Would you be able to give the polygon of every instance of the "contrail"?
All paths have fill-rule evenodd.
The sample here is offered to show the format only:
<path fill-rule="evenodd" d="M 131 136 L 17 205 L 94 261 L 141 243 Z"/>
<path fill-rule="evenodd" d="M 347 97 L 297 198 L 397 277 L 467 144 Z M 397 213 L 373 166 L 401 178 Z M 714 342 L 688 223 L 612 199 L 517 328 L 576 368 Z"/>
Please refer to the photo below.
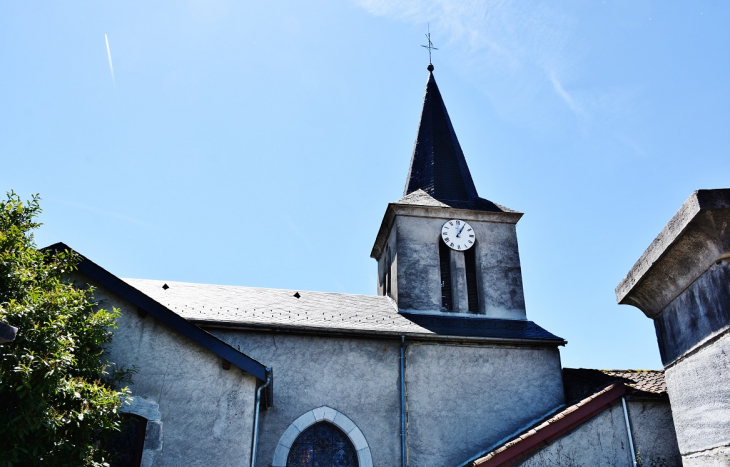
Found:
<path fill-rule="evenodd" d="M 105 38 L 108 56 L 110 68 L 111 73 L 114 84 L 115 82 L 114 73 L 112 61 L 108 39 L 107 34 L 105 34 Z"/>

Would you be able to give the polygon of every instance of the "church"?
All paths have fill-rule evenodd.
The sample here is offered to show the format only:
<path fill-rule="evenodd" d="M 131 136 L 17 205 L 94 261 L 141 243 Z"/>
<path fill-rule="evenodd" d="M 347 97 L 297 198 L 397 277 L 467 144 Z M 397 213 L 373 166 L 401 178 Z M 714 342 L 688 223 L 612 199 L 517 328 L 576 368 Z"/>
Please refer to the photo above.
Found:
<path fill-rule="evenodd" d="M 727 278 L 730 229 L 723 227 L 730 206 L 728 190 L 697 191 L 678 221 L 673 220 L 616 290 L 619 301 L 637 306 L 655 323 L 666 374 L 662 371 L 562 369 L 559 349 L 568 342 L 529 320 L 524 299 L 516 226 L 522 214 L 479 196 L 430 64 L 421 118 L 402 198 L 387 205 L 371 250 L 379 285 L 373 296 L 120 278 L 85 256 L 73 278 L 79 285 L 93 285 L 98 306 L 122 310 L 108 360 L 137 371 L 124 412 L 134 422 L 127 462 L 130 466 L 392 467 L 491 466 L 629 466 L 728 465 L 730 394 L 727 388 L 730 342 L 730 295 Z M 713 240 L 718 247 L 701 256 L 694 252 Z M 709 380 L 713 380 L 711 398 L 703 397 Z M 71 249 L 61 242 L 51 248 Z"/>

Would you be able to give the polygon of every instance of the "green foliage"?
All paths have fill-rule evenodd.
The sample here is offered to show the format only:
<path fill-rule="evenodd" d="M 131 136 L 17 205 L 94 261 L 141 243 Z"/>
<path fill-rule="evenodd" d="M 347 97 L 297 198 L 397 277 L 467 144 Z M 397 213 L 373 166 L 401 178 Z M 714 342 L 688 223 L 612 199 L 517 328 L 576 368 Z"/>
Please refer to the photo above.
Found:
<path fill-rule="evenodd" d="M 121 421 L 118 410 L 128 390 L 113 387 L 129 373 L 116 371 L 104 358 L 104 347 L 110 343 L 119 311 L 98 309 L 93 302 L 92 290 L 78 288 L 68 281 L 69 273 L 74 271 L 79 259 L 73 252 L 52 253 L 36 249 L 32 231 L 41 225 L 35 220 L 40 211 L 38 195 L 24 204 L 12 191 L 4 201 L 0 201 L 0 320 L 19 328 L 15 342 L 0 345 L 0 467 L 33 465 L 54 466 L 96 466 L 107 465 L 108 456 L 102 447 L 106 438 L 119 428 Z"/>

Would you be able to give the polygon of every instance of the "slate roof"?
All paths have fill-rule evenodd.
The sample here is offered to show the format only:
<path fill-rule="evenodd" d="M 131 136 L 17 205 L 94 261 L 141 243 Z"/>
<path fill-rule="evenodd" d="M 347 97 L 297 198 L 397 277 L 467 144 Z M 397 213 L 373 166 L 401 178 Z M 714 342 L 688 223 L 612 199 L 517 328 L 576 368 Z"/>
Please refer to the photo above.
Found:
<path fill-rule="evenodd" d="M 422 190 L 433 198 L 453 208 L 501 212 L 500 207 L 489 201 L 479 197 L 464 156 L 448 114 L 442 97 L 432 72 L 430 72 L 426 88 L 421 118 L 404 192 L 404 197 L 418 190 Z"/>
<path fill-rule="evenodd" d="M 473 209 L 484 211 L 497 212 L 519 213 L 519 212 L 506 207 L 481 198 L 478 198 L 468 203 L 464 203 L 456 201 L 443 202 L 436 199 L 421 189 L 419 189 L 408 194 L 392 204 L 434 207 Z"/>
<path fill-rule="evenodd" d="M 271 378 L 271 369 L 236 349 L 182 317 L 150 296 L 142 292 L 135 287 L 114 275 L 84 256 L 76 252 L 80 256 L 80 261 L 77 265 L 78 271 L 84 274 L 112 292 L 127 300 L 137 307 L 139 313 L 151 315 L 177 332 L 197 343 L 223 359 L 264 382 Z M 65 244 L 60 242 L 42 249 L 49 252 L 75 251 Z M 272 402 L 272 393 L 269 386 L 265 405 L 269 406 Z"/>
<path fill-rule="evenodd" d="M 396 336 L 401 334 L 423 337 L 452 337 L 523 341 L 533 341 L 541 344 L 560 345 L 566 342 L 529 321 L 450 316 L 418 315 L 398 312 L 394 302 L 389 297 L 279 289 L 201 284 L 143 279 L 124 279 L 127 283 L 193 323 L 228 327 L 259 328 L 272 328 L 299 332 L 375 334 Z M 294 297 L 297 292 L 301 298 Z"/>

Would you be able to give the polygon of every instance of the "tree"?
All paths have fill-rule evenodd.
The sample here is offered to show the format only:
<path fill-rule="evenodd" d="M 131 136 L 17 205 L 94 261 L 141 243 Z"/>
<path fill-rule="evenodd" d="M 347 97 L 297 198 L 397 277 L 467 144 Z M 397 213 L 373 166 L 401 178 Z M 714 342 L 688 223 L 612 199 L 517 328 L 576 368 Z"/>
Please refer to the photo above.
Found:
<path fill-rule="evenodd" d="M 119 311 L 99 309 L 93 301 L 93 289 L 75 287 L 68 278 L 79 262 L 79 256 L 70 251 L 52 252 L 37 249 L 32 232 L 41 225 L 35 220 L 41 211 L 37 195 L 24 204 L 15 193 L 9 192 L 6 200 L 0 201 L 0 320 L 19 328 L 16 340 L 12 343 L 0 345 L 0 467 L 23 465 L 66 466 L 106 466 L 109 457 L 104 448 L 104 441 L 120 428 L 121 420 L 118 410 L 128 390 L 114 388 L 130 374 L 116 369 L 104 359 L 104 348 L 110 343 Z"/>

